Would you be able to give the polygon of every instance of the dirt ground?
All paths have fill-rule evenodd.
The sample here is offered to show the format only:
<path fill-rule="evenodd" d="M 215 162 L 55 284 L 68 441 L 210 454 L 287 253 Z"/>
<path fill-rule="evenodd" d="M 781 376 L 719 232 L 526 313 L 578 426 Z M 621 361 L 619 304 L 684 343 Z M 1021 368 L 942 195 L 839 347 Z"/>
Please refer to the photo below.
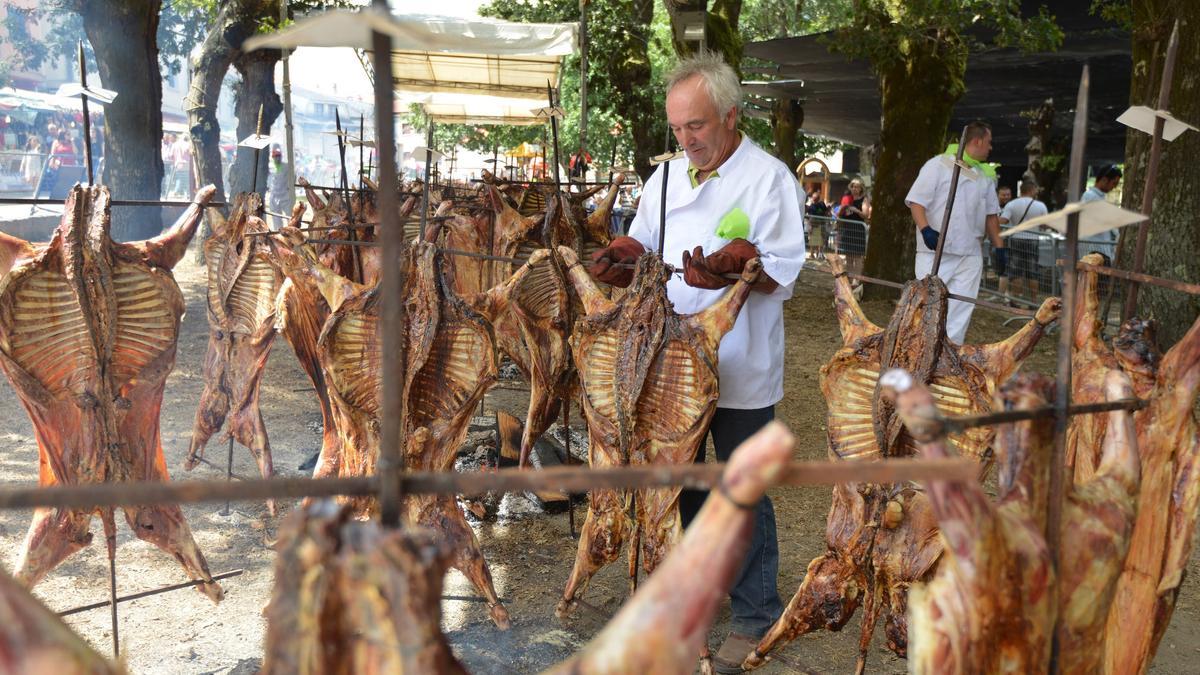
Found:
<path fill-rule="evenodd" d="M 214 574 L 239 569 L 245 572 L 224 582 L 226 600 L 216 607 L 195 590 L 185 590 L 120 604 L 121 655 L 133 673 L 253 673 L 261 659 L 265 622 L 260 615 L 273 586 L 271 542 L 278 527 L 261 503 L 233 503 L 230 515 L 221 515 L 221 504 L 184 507 L 185 515 Z M 502 500 L 498 517 L 475 526 L 499 591 L 515 622 L 509 633 L 493 628 L 481 603 L 453 600 L 443 602 L 444 628 L 458 654 L 474 673 L 534 673 L 570 655 L 601 628 L 605 617 L 582 609 L 564 623 L 553 617 L 553 609 L 572 566 L 575 544 L 569 534 L 567 514 L 543 514 L 523 496 L 511 495 Z M 824 403 L 817 386 L 818 370 L 840 344 L 827 275 L 805 270 L 786 309 L 787 349 L 786 397 L 777 412 L 798 436 L 797 460 L 825 457 Z M 221 478 L 225 472 L 203 465 L 189 475 L 181 469 L 203 380 L 199 370 L 207 339 L 203 271 L 189 258 L 175 270 L 188 302 L 176 367 L 167 383 L 161 417 L 163 443 L 169 468 L 177 478 Z M 314 396 L 287 343 L 277 339 L 262 386 L 262 403 L 279 475 L 301 476 L 298 466 L 319 447 L 320 417 Z M 795 590 L 810 559 L 824 551 L 823 532 L 831 495 L 828 488 L 774 489 L 781 554 L 779 589 L 785 603 Z M 107 564 L 98 521 L 94 543 L 59 566 L 34 591 L 55 611 L 107 600 Z M 782 657 L 759 672 L 853 672 L 859 624 L 857 616 L 841 634 L 823 632 L 801 637 L 781 651 Z M 33 485 L 37 474 L 37 452 L 29 420 L 6 382 L 0 388 L 0 485 Z M 122 523 L 119 528 L 117 584 L 122 595 L 184 581 L 182 570 L 168 555 L 132 537 Z M 1188 578 L 1152 673 L 1194 673 L 1200 654 L 1200 614 L 1197 582 Z M 613 614 L 627 593 L 623 565 L 615 563 L 599 573 L 584 597 L 602 613 Z M 10 570 L 16 562 L 30 518 L 29 511 L 0 511 L 0 561 Z M 102 653 L 110 653 L 109 611 L 103 608 L 71 616 L 67 621 Z M 997 340 L 1016 328 L 1001 326 L 1003 316 L 979 310 L 967 338 L 974 343 Z M 884 648 L 878 632 L 867 663 L 870 673 L 900 673 L 906 665 Z M 503 408 L 523 418 L 521 395 L 499 391 L 488 398 L 488 408 Z M 1052 367 L 1052 343 L 1045 341 L 1026 367 L 1049 371 Z M 476 595 L 462 576 L 453 571 L 447 576 L 446 595 Z M 248 452 L 239 446 L 234 449 L 235 472 L 253 476 L 256 469 Z M 718 646 L 728 630 L 727 606 L 712 629 L 710 644 Z M 877 323 L 886 323 L 891 303 L 869 303 L 865 311 Z M 206 457 L 223 467 L 227 445 L 215 437 Z M 576 523 L 582 523 L 584 506 L 576 507 Z M 1188 572 L 1196 573 L 1197 557 L 1193 556 Z"/>

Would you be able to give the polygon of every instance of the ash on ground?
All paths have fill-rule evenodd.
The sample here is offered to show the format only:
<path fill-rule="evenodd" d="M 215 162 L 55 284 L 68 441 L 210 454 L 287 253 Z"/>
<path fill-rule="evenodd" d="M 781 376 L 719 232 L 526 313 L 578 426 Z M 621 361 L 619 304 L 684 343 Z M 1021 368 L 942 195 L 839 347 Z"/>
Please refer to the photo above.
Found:
<path fill-rule="evenodd" d="M 587 464 L 588 459 L 588 439 L 586 431 L 572 426 L 569 428 L 570 442 L 570 453 L 574 462 Z M 566 448 L 567 433 L 561 423 L 555 422 L 546 433 L 546 437 L 550 438 L 560 449 Z"/>

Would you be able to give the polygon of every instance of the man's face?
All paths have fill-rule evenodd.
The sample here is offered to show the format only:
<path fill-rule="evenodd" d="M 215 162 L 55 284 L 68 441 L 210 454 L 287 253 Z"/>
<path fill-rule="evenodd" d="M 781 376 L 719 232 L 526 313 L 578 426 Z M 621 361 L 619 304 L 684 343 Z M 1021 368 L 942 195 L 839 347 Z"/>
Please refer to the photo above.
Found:
<path fill-rule="evenodd" d="M 968 142 L 965 151 L 971 158 L 981 162 L 986 161 L 992 147 L 992 135 L 990 130 L 986 130 L 984 136 L 974 139 Z"/>
<path fill-rule="evenodd" d="M 998 200 L 1001 206 L 1006 204 L 1012 200 L 1012 192 L 1010 188 L 1006 187 L 1002 187 L 998 189 Z"/>
<path fill-rule="evenodd" d="M 701 77 L 697 75 L 679 83 L 667 94 L 666 109 L 669 125 L 679 145 L 685 152 L 692 165 L 702 171 L 714 170 L 729 157 L 738 142 L 739 134 L 736 128 L 736 109 L 732 108 L 723 113 L 717 110 L 706 90 Z"/>

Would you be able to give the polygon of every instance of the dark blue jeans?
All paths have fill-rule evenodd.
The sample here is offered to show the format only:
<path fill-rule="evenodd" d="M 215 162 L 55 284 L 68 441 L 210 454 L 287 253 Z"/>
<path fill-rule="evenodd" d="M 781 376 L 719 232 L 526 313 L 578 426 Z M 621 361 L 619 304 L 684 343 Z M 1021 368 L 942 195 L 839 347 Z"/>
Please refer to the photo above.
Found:
<path fill-rule="evenodd" d="M 741 569 L 730 592 L 733 631 L 760 638 L 782 613 L 783 607 L 776 587 L 779 559 L 775 516 L 771 500 L 764 495 L 757 507 L 752 538 Z M 718 461 L 726 462 L 734 450 L 745 440 L 774 419 L 774 405 L 765 408 L 749 410 L 717 408 L 711 423 L 709 431 Z M 698 512 L 708 494 L 706 490 L 683 490 L 680 499 L 681 522 L 686 527 Z M 704 463 L 706 455 L 706 444 L 701 444 L 695 459 L 696 463 Z"/>

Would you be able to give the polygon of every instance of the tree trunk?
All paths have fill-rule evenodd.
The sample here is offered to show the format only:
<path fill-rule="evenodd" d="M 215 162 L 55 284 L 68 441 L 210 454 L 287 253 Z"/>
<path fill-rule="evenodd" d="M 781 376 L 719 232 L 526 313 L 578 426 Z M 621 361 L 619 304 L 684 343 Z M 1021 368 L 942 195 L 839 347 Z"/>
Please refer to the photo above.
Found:
<path fill-rule="evenodd" d="M 652 87 L 651 68 L 648 51 L 648 42 L 650 38 L 650 26 L 653 16 L 653 0 L 629 0 L 625 3 L 629 19 L 628 30 L 624 36 L 624 41 L 618 53 L 602 56 L 616 61 L 607 69 L 613 74 L 614 81 L 624 85 L 616 88 L 616 112 L 629 122 L 634 148 L 634 168 L 644 181 L 653 172 L 648 158 L 663 152 L 663 137 L 655 132 L 660 115 L 655 108 L 655 97 Z"/>
<path fill-rule="evenodd" d="M 1200 262 L 1195 253 L 1200 247 L 1200 225 L 1195 214 L 1200 213 L 1200 170 L 1194 158 L 1200 153 L 1200 132 L 1188 131 L 1170 143 L 1163 142 L 1144 266 L 1147 274 L 1195 283 L 1200 281 Z M 1194 75 L 1200 68 L 1200 3 L 1150 0 L 1144 3 L 1134 3 L 1133 74 L 1131 81 L 1131 102 L 1157 108 L 1159 86 L 1167 42 L 1175 19 L 1180 21 L 1179 47 L 1169 102 L 1169 110 L 1175 117 L 1194 124 L 1200 121 L 1200 82 Z M 1139 291 L 1137 310 L 1138 316 L 1155 318 L 1159 323 L 1158 339 L 1164 348 L 1176 343 L 1200 314 L 1200 297 L 1143 284 Z M 1123 179 L 1123 206 L 1129 209 L 1141 211 L 1151 137 L 1131 129 L 1127 134 L 1125 173 Z M 1137 227 L 1124 228 L 1125 247 L 1121 267 L 1131 267 Z M 1155 49 L 1159 52 L 1154 72 L 1150 72 Z"/>
<path fill-rule="evenodd" d="M 242 139 L 258 132 L 259 115 L 262 110 L 262 133 L 268 133 L 273 123 L 282 112 L 282 102 L 274 87 L 274 69 L 281 56 L 279 50 L 264 50 L 240 54 L 234 61 L 234 66 L 242 77 L 235 106 L 238 139 Z M 252 148 L 238 147 L 235 160 L 230 172 L 231 193 L 256 191 L 265 198 L 268 174 L 269 148 L 257 153 L 258 165 L 256 171 L 254 163 L 256 153 Z"/>
<path fill-rule="evenodd" d="M 86 33 L 95 53 L 102 86 L 120 93 L 105 109 L 105 146 L 104 169 L 98 180 L 111 188 L 113 198 L 159 200 L 164 172 L 160 151 L 162 132 L 161 98 L 162 94 L 156 37 L 162 0 L 128 0 L 121 2 L 93 0 L 74 4 L 74 9 L 81 14 Z M 157 235 L 162 229 L 161 207 L 119 207 L 113 212 L 112 235 L 118 241 L 142 240 Z"/>
<path fill-rule="evenodd" d="M 793 99 L 776 98 L 772 105 L 772 131 L 775 156 L 793 171 L 797 168 L 796 145 L 798 129 L 803 124 L 804 112 L 799 100 Z"/>
<path fill-rule="evenodd" d="M 743 41 L 737 29 L 743 0 L 714 0 L 712 8 L 708 12 L 708 0 L 666 0 L 665 4 L 672 28 L 672 41 L 676 54 L 682 58 L 693 54 L 695 42 L 684 42 L 679 39 L 683 28 L 680 24 L 682 12 L 706 12 L 705 21 L 705 47 L 722 55 L 740 76 L 740 62 L 742 57 Z"/>
<path fill-rule="evenodd" d="M 944 150 L 952 109 L 962 92 L 966 65 L 965 57 L 952 56 L 959 52 L 944 38 L 912 45 L 905 57 L 894 64 L 878 70 L 881 96 L 882 124 L 872 198 L 872 215 L 864 268 L 865 275 L 898 282 L 910 281 L 913 277 L 915 226 L 904 199 L 924 162 Z M 896 297 L 896 290 L 868 284 L 863 292 L 866 298 Z"/>

